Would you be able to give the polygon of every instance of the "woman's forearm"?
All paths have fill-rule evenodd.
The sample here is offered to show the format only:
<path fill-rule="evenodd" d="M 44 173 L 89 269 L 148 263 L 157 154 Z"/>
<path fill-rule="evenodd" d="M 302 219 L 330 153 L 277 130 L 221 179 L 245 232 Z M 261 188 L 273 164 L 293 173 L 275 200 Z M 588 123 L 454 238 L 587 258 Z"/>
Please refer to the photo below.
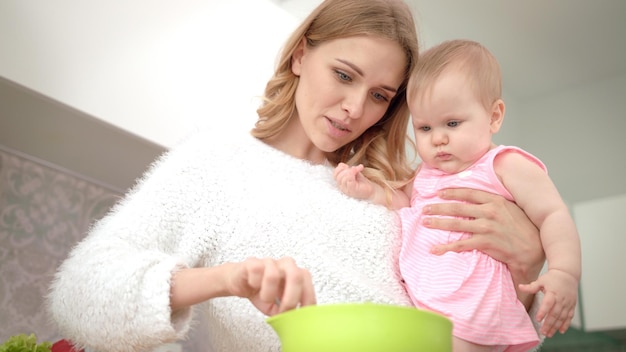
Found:
<path fill-rule="evenodd" d="M 170 305 L 172 312 L 189 307 L 212 298 L 223 297 L 229 295 L 226 282 L 227 272 L 231 264 L 224 264 L 216 267 L 188 268 L 181 269 L 175 272 L 172 277 L 170 295 Z"/>

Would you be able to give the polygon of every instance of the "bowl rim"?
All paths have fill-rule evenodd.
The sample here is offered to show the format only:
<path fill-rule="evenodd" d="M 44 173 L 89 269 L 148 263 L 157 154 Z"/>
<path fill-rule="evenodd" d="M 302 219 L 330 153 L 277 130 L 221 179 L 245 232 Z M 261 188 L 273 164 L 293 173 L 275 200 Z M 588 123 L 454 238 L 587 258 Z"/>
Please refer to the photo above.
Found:
<path fill-rule="evenodd" d="M 311 310 L 318 309 L 344 308 L 359 307 L 370 307 L 384 309 L 392 309 L 400 311 L 416 311 L 432 318 L 441 320 L 442 322 L 447 321 L 452 327 L 452 321 L 447 317 L 441 314 L 431 311 L 422 309 L 412 306 L 407 306 L 395 304 L 368 302 L 354 302 L 350 303 L 330 303 L 310 305 L 289 310 L 266 318 L 266 322 L 270 323 L 284 317 L 297 314 Z"/>

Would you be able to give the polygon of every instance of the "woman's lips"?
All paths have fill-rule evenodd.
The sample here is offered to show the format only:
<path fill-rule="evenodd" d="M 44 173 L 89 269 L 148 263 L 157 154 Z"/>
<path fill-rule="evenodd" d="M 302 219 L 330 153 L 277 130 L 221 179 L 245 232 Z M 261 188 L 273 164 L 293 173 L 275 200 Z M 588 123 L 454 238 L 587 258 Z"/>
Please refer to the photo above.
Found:
<path fill-rule="evenodd" d="M 343 137 L 349 134 L 351 131 L 348 127 L 348 126 L 336 120 L 326 117 L 328 129 L 331 136 L 336 137 Z"/>

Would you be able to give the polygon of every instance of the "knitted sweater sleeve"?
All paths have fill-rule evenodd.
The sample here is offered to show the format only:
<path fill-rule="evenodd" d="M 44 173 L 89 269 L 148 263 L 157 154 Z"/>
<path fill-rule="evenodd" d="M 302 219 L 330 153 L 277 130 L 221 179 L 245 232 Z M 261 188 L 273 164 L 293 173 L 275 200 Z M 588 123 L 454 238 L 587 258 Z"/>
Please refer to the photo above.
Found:
<path fill-rule="evenodd" d="M 216 192 L 211 194 L 193 187 L 200 184 L 198 176 L 209 177 L 200 165 L 210 164 L 209 160 L 198 161 L 196 155 L 204 155 L 198 142 L 189 141 L 161 157 L 130 192 L 101 220 L 94 225 L 87 237 L 76 246 L 59 269 L 53 281 L 48 299 L 48 307 L 52 317 L 63 335 L 80 346 L 96 350 L 119 351 L 140 351 L 181 338 L 188 332 L 191 315 L 190 309 L 172 314 L 169 304 L 171 274 L 181 268 L 197 265 L 201 257 L 189 248 L 209 247 L 189 238 L 201 238 L 205 241 L 212 236 L 190 236 L 192 222 L 195 201 L 220 201 Z M 214 218 L 204 219 L 202 228 L 217 231 L 217 213 Z"/>
<path fill-rule="evenodd" d="M 536 320 L 536 316 L 542 301 L 543 297 L 543 293 L 541 291 L 535 294 L 535 298 L 531 307 L 530 306 L 529 315 L 537 333 L 539 337 L 539 344 L 533 349 L 528 352 L 539 352 L 543 343 L 545 340 L 545 336 L 540 333 L 541 326 L 541 322 Z"/>

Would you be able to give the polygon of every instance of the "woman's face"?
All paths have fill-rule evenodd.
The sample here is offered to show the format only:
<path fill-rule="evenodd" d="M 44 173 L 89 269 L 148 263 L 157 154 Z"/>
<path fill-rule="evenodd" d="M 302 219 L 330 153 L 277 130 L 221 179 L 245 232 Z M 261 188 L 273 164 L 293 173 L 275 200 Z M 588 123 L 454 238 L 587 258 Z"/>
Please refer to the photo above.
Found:
<path fill-rule="evenodd" d="M 306 150 L 304 157 L 310 160 L 315 159 L 311 155 L 322 155 L 327 152 L 332 152 L 355 139 L 382 118 L 401 85 L 407 63 L 406 55 L 399 44 L 391 40 L 370 36 L 358 36 L 329 41 L 315 47 L 306 47 L 303 43 L 293 55 L 292 72 L 300 78 L 295 97 L 298 119 L 292 119 L 302 133 L 297 141 L 293 139 L 292 144 L 299 143 L 295 148 Z"/>

